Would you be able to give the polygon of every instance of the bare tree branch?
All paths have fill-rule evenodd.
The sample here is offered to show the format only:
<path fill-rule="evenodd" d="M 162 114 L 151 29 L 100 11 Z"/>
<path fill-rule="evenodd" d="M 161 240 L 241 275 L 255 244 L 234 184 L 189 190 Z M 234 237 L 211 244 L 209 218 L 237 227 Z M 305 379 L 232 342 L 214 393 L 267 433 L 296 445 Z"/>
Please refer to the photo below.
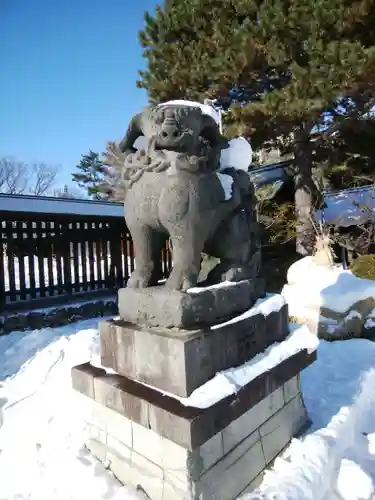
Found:
<path fill-rule="evenodd" d="M 29 165 L 10 157 L 4 157 L 0 159 L 0 192 L 10 194 L 24 194 L 28 193 L 39 196 L 43 195 L 50 190 L 54 183 L 58 172 L 58 168 L 44 163 L 36 163 Z"/>
<path fill-rule="evenodd" d="M 42 163 L 35 163 L 32 165 L 33 175 L 33 184 L 30 189 L 31 194 L 38 196 L 45 194 L 51 187 L 54 183 L 58 172 L 58 168 Z"/>
<path fill-rule="evenodd" d="M 0 191 L 5 193 L 12 194 L 23 194 L 27 187 L 27 166 L 25 163 L 17 161 L 11 158 L 5 157 L 0 159 Z"/>
<path fill-rule="evenodd" d="M 5 183 L 6 175 L 6 171 L 3 159 L 1 159 L 0 162 L 0 193 L 2 190 L 3 184 Z"/>

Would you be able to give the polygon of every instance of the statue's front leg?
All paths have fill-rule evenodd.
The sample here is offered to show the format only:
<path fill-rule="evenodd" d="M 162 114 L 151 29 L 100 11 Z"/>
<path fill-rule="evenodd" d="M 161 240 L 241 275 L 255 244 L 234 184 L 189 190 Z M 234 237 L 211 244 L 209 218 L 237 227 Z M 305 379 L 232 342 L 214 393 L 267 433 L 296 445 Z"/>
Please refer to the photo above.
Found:
<path fill-rule="evenodd" d="M 134 244 L 136 255 L 135 259 L 136 263 L 136 267 L 131 276 L 127 284 L 127 287 L 134 288 L 144 288 L 150 286 L 152 279 L 155 265 L 153 251 L 153 233 L 151 228 L 147 226 L 139 224 L 128 225 Z"/>
<path fill-rule="evenodd" d="M 201 212 L 197 211 L 195 214 L 190 213 L 186 220 L 181 222 L 173 227 L 170 232 L 172 247 L 173 268 L 165 286 L 172 289 L 186 291 L 190 288 L 195 287 L 197 284 L 200 272 L 202 259 L 202 254 L 212 223 L 215 213 L 212 211 Z"/>
<path fill-rule="evenodd" d="M 166 287 L 171 289 L 185 291 L 192 287 L 196 286 L 200 271 L 201 255 L 203 248 L 203 242 L 196 236 L 188 232 L 182 236 L 178 235 L 171 236 L 172 246 L 173 269 L 166 283 Z"/>
<path fill-rule="evenodd" d="M 169 184 L 163 192 L 159 202 L 159 213 L 161 222 L 170 236 L 172 244 L 173 269 L 166 283 L 166 288 L 185 291 L 197 284 L 200 271 L 201 255 L 209 231 L 210 231 L 215 211 L 202 209 L 203 201 L 201 197 L 206 196 L 199 179 L 194 176 L 181 174 L 170 177 Z"/>

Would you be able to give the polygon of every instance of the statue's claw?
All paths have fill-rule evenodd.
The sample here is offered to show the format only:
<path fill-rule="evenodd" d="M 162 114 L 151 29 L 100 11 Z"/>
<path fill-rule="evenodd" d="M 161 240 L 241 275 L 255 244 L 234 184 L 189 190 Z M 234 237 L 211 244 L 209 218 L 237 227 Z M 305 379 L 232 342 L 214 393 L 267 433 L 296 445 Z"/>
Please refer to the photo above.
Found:
<path fill-rule="evenodd" d="M 135 270 L 131 275 L 131 276 L 128 281 L 127 286 L 129 288 L 145 288 L 149 286 L 149 282 L 151 278 L 151 276 L 141 274 L 139 271 Z"/>
<path fill-rule="evenodd" d="M 166 288 L 182 291 L 186 291 L 196 285 L 196 281 L 191 278 L 186 277 L 185 273 L 177 269 L 173 269 L 170 275 L 165 284 Z"/>

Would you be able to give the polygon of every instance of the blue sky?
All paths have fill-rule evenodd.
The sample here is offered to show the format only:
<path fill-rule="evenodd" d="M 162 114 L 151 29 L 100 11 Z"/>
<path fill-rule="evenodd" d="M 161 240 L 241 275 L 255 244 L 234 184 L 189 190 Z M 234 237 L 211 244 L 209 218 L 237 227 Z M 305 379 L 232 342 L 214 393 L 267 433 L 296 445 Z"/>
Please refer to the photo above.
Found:
<path fill-rule="evenodd" d="M 104 148 L 106 140 L 118 140 L 125 131 L 130 118 L 148 102 L 146 92 L 136 88 L 137 72 L 145 63 L 142 57 L 137 35 L 143 24 L 143 15 L 146 10 L 153 11 L 158 1 L 152 0 L 0 0 L 0 57 L 1 67 L 0 90 L 0 156 L 13 156 L 25 162 L 42 161 L 61 166 L 60 183 L 70 182 L 70 175 L 83 153 L 90 149 L 101 152 Z"/>

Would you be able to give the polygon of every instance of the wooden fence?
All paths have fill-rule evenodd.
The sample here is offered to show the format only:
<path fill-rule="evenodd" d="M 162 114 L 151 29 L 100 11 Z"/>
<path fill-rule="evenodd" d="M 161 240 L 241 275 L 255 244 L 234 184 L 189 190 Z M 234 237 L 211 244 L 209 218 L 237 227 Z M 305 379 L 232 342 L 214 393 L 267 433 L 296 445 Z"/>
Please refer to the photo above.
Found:
<path fill-rule="evenodd" d="M 134 251 L 133 244 L 123 216 L 123 207 L 119 204 L 90 201 L 18 196 L 0 195 L 0 311 L 34 307 L 46 307 L 56 302 L 82 296 L 86 298 L 101 293 L 113 293 L 120 287 L 124 286 L 135 266 Z M 162 252 L 162 263 L 161 276 L 166 278 L 171 268 L 171 257 L 167 242 Z"/>

